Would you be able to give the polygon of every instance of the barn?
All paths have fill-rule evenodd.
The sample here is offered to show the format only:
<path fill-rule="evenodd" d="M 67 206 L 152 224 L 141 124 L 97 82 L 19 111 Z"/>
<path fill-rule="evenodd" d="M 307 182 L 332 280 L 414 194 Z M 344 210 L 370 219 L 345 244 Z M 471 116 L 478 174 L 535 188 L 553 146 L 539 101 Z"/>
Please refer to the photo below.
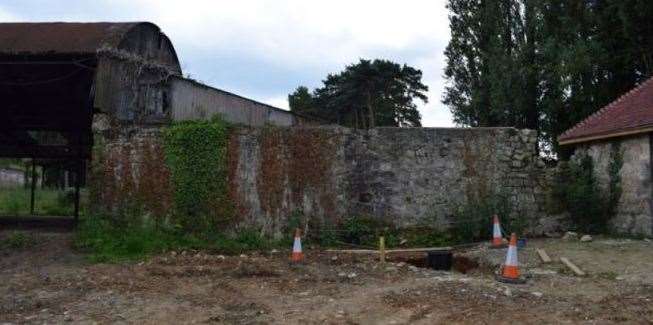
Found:
<path fill-rule="evenodd" d="M 75 215 L 78 215 L 79 189 L 85 182 L 88 162 L 92 159 L 92 145 L 124 139 L 127 143 L 136 134 L 180 120 L 209 118 L 218 113 L 230 122 L 256 126 L 267 124 L 289 126 L 309 121 L 290 112 L 184 78 L 177 54 L 170 39 L 154 24 L 148 22 L 102 23 L 0 23 L 0 96 L 3 100 L 0 109 L 0 158 L 31 158 L 35 166 L 58 166 L 75 173 L 77 191 Z"/>

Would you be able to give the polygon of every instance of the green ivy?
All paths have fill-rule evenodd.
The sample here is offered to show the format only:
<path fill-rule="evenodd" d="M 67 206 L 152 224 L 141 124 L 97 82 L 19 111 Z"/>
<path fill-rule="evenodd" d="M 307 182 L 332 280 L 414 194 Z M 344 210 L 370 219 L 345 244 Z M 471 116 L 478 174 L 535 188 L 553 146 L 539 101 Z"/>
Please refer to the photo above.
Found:
<path fill-rule="evenodd" d="M 234 212 L 233 205 L 229 198 L 228 191 L 227 150 L 229 127 L 227 123 L 217 116 L 209 121 L 188 121 L 176 123 L 164 130 L 164 135 L 166 162 L 171 172 L 171 180 L 174 190 L 174 204 L 175 210 L 173 216 L 174 225 L 187 231 L 198 232 L 207 232 L 221 230 L 217 228 L 225 225 L 232 219 Z"/>
<path fill-rule="evenodd" d="M 608 222 L 615 214 L 621 195 L 621 180 L 619 174 L 624 161 L 619 145 L 615 144 L 611 147 L 610 160 L 607 169 L 609 180 L 607 191 L 601 187 L 595 174 L 595 165 L 592 157 L 585 153 L 576 160 L 560 163 L 552 192 L 554 200 L 558 202 L 562 210 L 569 212 L 571 218 L 578 230 L 591 233 L 603 233 L 607 231 Z"/>
<path fill-rule="evenodd" d="M 609 202 L 608 208 L 609 208 L 608 212 L 610 216 L 615 216 L 617 212 L 617 208 L 621 197 L 622 192 L 620 171 L 621 171 L 623 164 L 623 153 L 619 142 L 614 142 L 611 146 L 610 158 L 611 158 L 608 168 L 609 183 L 608 190 Z"/>

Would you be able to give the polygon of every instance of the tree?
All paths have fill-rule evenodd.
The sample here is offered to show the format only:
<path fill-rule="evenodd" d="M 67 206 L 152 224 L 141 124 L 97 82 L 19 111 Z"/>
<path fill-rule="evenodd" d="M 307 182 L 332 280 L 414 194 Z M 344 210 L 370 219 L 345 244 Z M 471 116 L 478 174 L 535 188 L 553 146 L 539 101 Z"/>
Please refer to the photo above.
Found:
<path fill-rule="evenodd" d="M 344 71 L 337 74 L 329 74 L 323 82 L 323 86 L 314 90 L 313 94 L 309 94 L 307 87 L 299 87 L 293 94 L 289 95 L 291 110 L 299 112 L 312 112 L 312 115 L 334 123 L 357 128 L 371 128 L 377 126 L 421 126 L 421 118 L 415 102 L 415 98 L 427 103 L 427 95 L 428 87 L 421 82 L 423 72 L 406 65 L 402 65 L 386 60 L 361 60 L 357 63 L 346 67 Z M 305 103 L 310 103 L 311 109 L 304 107 Z"/>
<path fill-rule="evenodd" d="M 561 153 L 556 140 L 561 133 L 652 75 L 653 69 L 653 2 L 646 0 L 449 0 L 451 39 L 445 51 L 447 62 L 445 73 L 447 84 L 442 100 L 451 110 L 456 123 L 468 126 L 508 126 L 538 130 L 541 149 L 553 154 Z"/>
<path fill-rule="evenodd" d="M 313 97 L 308 88 L 304 86 L 300 86 L 292 93 L 288 95 L 288 100 L 290 108 L 292 112 L 297 113 L 301 115 L 312 116 L 317 116 L 317 112 L 315 110 L 315 102 Z"/>

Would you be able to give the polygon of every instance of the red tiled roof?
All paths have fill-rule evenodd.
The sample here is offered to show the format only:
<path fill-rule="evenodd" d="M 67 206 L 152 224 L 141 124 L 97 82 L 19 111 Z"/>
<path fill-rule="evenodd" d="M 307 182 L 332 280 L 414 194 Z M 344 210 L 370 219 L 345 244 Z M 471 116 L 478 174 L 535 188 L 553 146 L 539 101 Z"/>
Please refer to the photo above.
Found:
<path fill-rule="evenodd" d="M 558 140 L 560 144 L 568 144 L 600 139 L 605 138 L 652 131 L 653 127 L 653 78 L 650 78 L 615 101 L 601 109 L 576 125 L 559 136 Z"/>
<path fill-rule="evenodd" d="M 108 47 L 117 48 L 126 33 L 140 23 L 108 23 L 104 22 L 94 23 L 71 23 L 52 22 L 48 23 L 0 23 L 0 54 L 46 54 L 50 53 L 67 54 L 93 54 L 102 47 Z"/>

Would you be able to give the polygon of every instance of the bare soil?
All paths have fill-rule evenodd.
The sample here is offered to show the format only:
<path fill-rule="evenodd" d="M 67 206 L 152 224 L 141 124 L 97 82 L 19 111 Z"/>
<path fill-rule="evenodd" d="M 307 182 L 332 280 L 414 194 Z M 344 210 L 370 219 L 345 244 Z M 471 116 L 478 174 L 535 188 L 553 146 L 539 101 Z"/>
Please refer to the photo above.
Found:
<path fill-rule="evenodd" d="M 588 243 L 552 239 L 531 241 L 519 254 L 522 272 L 529 278 L 525 285 L 509 285 L 494 281 L 493 271 L 505 256 L 505 250 L 490 250 L 482 247 L 456 253 L 456 267 L 467 273 L 436 271 L 415 266 L 422 259 L 422 255 L 395 256 L 383 266 L 370 256 L 336 255 L 308 249 L 305 264 L 293 265 L 288 262 L 288 252 L 262 252 L 239 256 L 224 256 L 192 251 L 168 253 L 139 262 L 118 264 L 89 264 L 83 254 L 71 249 L 71 233 L 33 232 L 28 233 L 35 239 L 35 245 L 21 249 L 0 248 L 0 323 L 67 323 L 99 324 L 120 323 L 157 324 L 170 323 L 267 324 L 426 324 L 449 323 L 489 324 L 502 323 L 588 323 L 653 324 L 653 244 L 647 241 L 600 238 Z M 588 273 L 586 277 L 574 277 L 557 262 L 547 265 L 540 264 L 533 250 L 543 246 L 555 261 L 562 256 L 567 257 Z M 0 239 L 9 233 L 0 231 Z"/>

